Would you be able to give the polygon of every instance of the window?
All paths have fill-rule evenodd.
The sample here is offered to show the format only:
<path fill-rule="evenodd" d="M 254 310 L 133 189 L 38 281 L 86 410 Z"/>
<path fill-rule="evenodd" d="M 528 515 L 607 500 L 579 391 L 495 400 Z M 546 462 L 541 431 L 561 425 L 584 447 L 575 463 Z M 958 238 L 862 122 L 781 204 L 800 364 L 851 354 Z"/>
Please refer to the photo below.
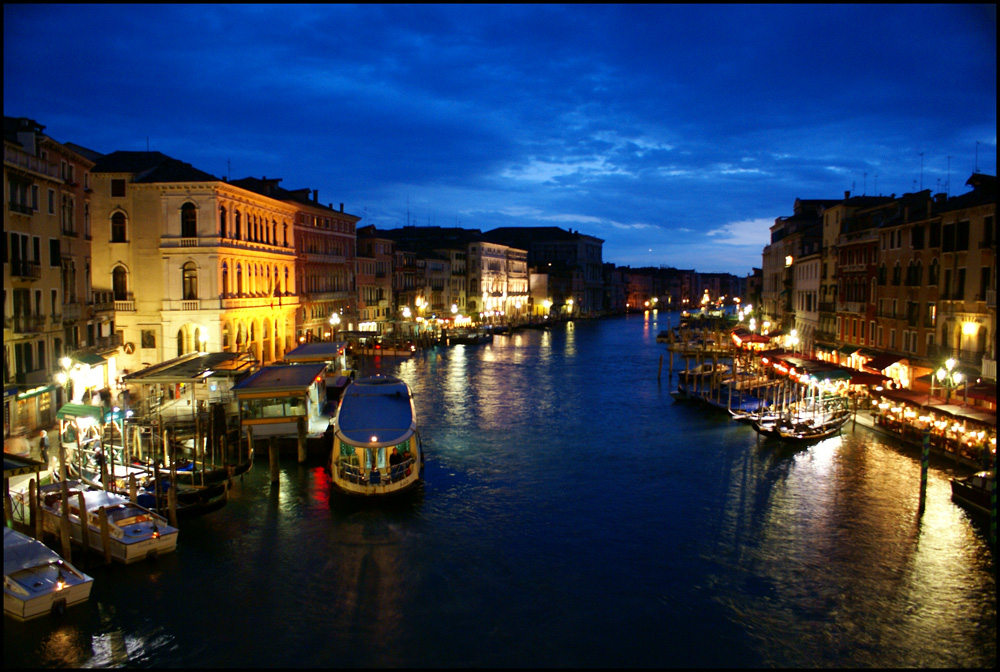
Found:
<path fill-rule="evenodd" d="M 116 198 L 122 198 L 126 196 L 126 179 L 116 178 L 111 180 L 111 197 Z"/>
<path fill-rule="evenodd" d="M 219 233 L 220 237 L 225 238 L 227 234 L 227 210 L 223 205 L 219 211 Z"/>
<path fill-rule="evenodd" d="M 48 193 L 48 201 L 47 199 L 48 207 L 48 214 L 55 215 L 55 191 L 49 188 Z"/>
<path fill-rule="evenodd" d="M 50 267 L 61 267 L 60 239 L 50 239 Z"/>
<path fill-rule="evenodd" d="M 951 252 L 956 250 L 956 226 L 953 224 L 947 224 L 943 226 L 942 235 L 942 243 L 941 247 L 943 252 Z"/>
<path fill-rule="evenodd" d="M 182 271 L 183 295 L 183 300 L 194 300 L 198 299 L 197 268 L 193 262 L 188 262 L 184 264 Z"/>
<path fill-rule="evenodd" d="M 924 249 L 924 240 L 925 228 L 922 226 L 915 226 L 911 231 L 911 244 L 914 249 Z"/>
<path fill-rule="evenodd" d="M 959 251 L 965 251 L 969 249 L 970 221 L 966 220 L 958 222 L 956 230 L 956 236 L 955 249 Z"/>
<path fill-rule="evenodd" d="M 242 218 L 240 211 L 236 210 L 234 213 L 234 223 L 233 238 L 237 240 L 241 239 Z"/>
<path fill-rule="evenodd" d="M 195 205 L 191 203 L 185 203 L 181 209 L 181 237 L 186 238 L 193 238 L 197 237 L 197 210 Z"/>
<path fill-rule="evenodd" d="M 123 301 L 128 300 L 128 274 L 125 268 L 119 265 L 114 268 L 112 272 L 112 280 L 114 300 L 119 301 Z"/>
<path fill-rule="evenodd" d="M 111 218 L 111 243 L 122 243 L 127 242 L 127 222 L 125 214 L 120 211 L 116 211 Z"/>

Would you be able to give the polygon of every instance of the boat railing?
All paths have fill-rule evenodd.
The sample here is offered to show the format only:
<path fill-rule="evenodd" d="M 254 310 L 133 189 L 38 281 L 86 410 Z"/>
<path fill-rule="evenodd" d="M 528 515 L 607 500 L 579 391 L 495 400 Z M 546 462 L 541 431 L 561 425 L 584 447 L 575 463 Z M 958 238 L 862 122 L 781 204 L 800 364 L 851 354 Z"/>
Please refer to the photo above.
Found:
<path fill-rule="evenodd" d="M 415 460 L 411 458 L 407 458 L 400 463 L 386 467 L 365 469 L 357 465 L 346 463 L 342 463 L 339 468 L 339 475 L 342 480 L 359 485 L 381 485 L 385 483 L 394 483 L 404 479 L 411 473 Z"/>

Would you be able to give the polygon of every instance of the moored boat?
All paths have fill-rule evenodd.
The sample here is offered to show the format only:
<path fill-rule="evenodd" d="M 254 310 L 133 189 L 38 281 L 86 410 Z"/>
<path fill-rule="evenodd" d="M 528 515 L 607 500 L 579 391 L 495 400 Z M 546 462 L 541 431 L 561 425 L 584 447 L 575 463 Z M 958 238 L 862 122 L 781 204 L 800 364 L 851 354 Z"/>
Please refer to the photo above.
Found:
<path fill-rule="evenodd" d="M 71 535 L 74 542 L 83 543 L 83 525 L 86 524 L 89 548 L 103 552 L 103 545 L 100 515 L 102 510 L 107 514 L 109 544 L 112 558 L 127 564 L 175 550 L 178 537 L 178 529 L 168 524 L 167 519 L 117 494 L 100 490 L 89 490 L 78 481 L 66 481 L 68 503 L 63 500 L 63 483 L 57 482 L 40 486 L 39 491 L 44 528 L 48 533 L 59 534 L 63 507 L 68 506 Z M 80 510 L 79 497 L 82 493 L 84 501 L 84 512 Z"/>
<path fill-rule="evenodd" d="M 409 490 L 422 480 L 423 456 L 411 391 L 405 382 L 395 377 L 377 375 L 358 379 L 349 385 L 342 395 L 335 419 L 333 445 L 330 458 L 330 469 L 334 485 L 342 492 L 360 495 L 389 495 Z"/>
<path fill-rule="evenodd" d="M 94 579 L 80 571 L 43 543 L 4 526 L 4 613 L 20 621 L 32 619 L 51 613 L 62 613 L 66 608 L 88 601 Z"/>
<path fill-rule="evenodd" d="M 986 470 L 977 472 L 969 476 L 951 479 L 952 497 L 961 504 L 979 512 L 989 514 L 991 513 L 991 501 L 995 477 L 995 470 Z"/>

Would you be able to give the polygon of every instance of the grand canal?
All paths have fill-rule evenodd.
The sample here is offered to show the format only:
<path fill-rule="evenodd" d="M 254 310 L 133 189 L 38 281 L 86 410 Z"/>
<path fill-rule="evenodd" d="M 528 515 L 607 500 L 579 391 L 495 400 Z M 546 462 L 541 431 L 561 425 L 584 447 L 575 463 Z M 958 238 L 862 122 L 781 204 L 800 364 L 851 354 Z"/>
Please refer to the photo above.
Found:
<path fill-rule="evenodd" d="M 571 323 L 552 330 L 497 336 L 491 345 L 431 349 L 406 360 L 367 361 L 368 370 L 399 375 L 412 385 L 428 458 L 423 489 L 415 497 L 390 505 L 361 505 L 332 496 L 320 454 L 300 466 L 291 452 L 282 457 L 279 484 L 272 488 L 265 458 L 239 481 L 226 508 L 183 525 L 177 553 L 133 566 L 88 567 L 96 582 L 90 602 L 56 619 L 4 623 L 4 667 L 231 667 L 432 666 L 880 667 L 995 666 L 997 649 L 995 564 L 986 526 L 951 501 L 946 462 L 932 463 L 926 509 L 919 515 L 920 451 L 859 427 L 813 446 L 789 449 L 701 405 L 672 401 L 667 363 L 656 380 L 662 346 L 654 338 L 677 315 L 662 314 Z"/>

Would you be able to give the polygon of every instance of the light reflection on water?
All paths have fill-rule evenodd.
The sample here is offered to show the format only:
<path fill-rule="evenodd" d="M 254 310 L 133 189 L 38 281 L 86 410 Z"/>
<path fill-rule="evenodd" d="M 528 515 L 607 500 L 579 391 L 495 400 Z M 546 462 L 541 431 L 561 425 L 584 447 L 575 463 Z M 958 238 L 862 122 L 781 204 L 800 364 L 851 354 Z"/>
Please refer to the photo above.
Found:
<path fill-rule="evenodd" d="M 236 485 L 229 506 L 184 527 L 177 553 L 152 563 L 92 569 L 96 582 L 91 603 L 55 622 L 5 623 L 5 666 L 617 666 L 992 666 L 997 662 L 994 559 L 979 527 L 951 502 L 947 474 L 935 465 L 930 474 L 926 512 L 918 517 L 919 451 L 891 446 L 863 428 L 802 448 L 789 449 L 700 406 L 672 401 L 665 362 L 661 384 L 656 379 L 661 346 L 653 341 L 660 328 L 654 316 L 580 323 L 564 328 L 495 337 L 492 344 L 429 351 L 403 361 L 381 360 L 377 370 L 400 375 L 412 385 L 428 458 L 424 487 L 412 498 L 379 507 L 349 502 L 332 495 L 321 455 L 299 466 L 292 452 L 283 456 L 278 489 L 271 487 L 266 456 Z"/>

